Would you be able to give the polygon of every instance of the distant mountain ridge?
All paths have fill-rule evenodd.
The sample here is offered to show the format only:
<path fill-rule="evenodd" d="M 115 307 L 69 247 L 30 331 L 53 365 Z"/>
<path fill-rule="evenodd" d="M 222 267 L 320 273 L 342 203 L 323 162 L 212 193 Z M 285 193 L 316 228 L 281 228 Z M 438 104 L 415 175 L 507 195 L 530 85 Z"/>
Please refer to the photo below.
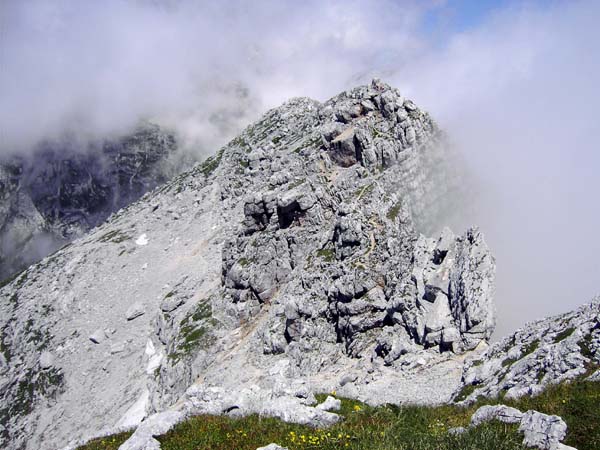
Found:
<path fill-rule="evenodd" d="M 121 138 L 81 143 L 75 140 L 42 143 L 30 154 L 6 158 L 0 162 L 0 279 L 4 279 L 43 257 L 104 221 L 109 215 L 141 197 L 144 193 L 165 182 L 181 170 L 181 162 L 176 159 L 177 144 L 174 135 L 151 123 L 143 123 L 132 133 Z"/>

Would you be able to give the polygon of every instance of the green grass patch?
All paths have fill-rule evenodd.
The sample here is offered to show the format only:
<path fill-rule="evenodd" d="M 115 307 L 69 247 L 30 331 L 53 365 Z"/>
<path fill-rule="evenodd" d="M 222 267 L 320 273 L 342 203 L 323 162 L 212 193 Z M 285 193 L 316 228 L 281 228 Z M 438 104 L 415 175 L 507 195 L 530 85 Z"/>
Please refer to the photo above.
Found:
<path fill-rule="evenodd" d="M 521 356 L 521 359 L 531 354 L 537 350 L 540 342 L 539 339 L 536 339 L 533 341 L 525 347 Z"/>
<path fill-rule="evenodd" d="M 597 405 L 600 400 L 600 383 L 578 380 L 572 382 L 551 386 L 535 397 L 523 397 L 517 400 L 504 400 L 503 403 L 517 408 L 523 411 L 533 409 L 548 414 L 561 416 L 568 426 L 568 431 L 565 443 L 580 450 L 591 450 L 600 448 L 600 409 Z"/>
<path fill-rule="evenodd" d="M 503 360 L 501 365 L 503 366 L 501 367 L 510 367 L 514 362 L 518 361 L 518 358 L 510 358 L 510 357 Z"/>
<path fill-rule="evenodd" d="M 450 427 L 468 425 L 471 409 L 444 406 L 439 408 L 385 406 L 374 408 L 353 400 L 343 399 L 340 414 L 345 417 L 341 423 L 326 429 L 316 429 L 305 426 L 290 424 L 271 418 L 262 418 L 256 415 L 238 419 L 225 417 L 203 416 L 195 417 L 179 425 L 165 435 L 158 438 L 163 450 L 204 450 L 213 449 L 236 450 L 251 450 L 275 442 L 291 450 L 302 449 L 336 449 L 429 450 L 433 449 L 446 450 L 464 449 L 481 450 L 519 450 L 524 448 L 521 444 L 522 437 L 518 434 L 515 427 L 502 424 L 486 424 L 459 436 L 450 435 L 447 431 Z"/>
<path fill-rule="evenodd" d="M 305 183 L 307 179 L 303 178 L 302 179 L 296 180 L 292 182 L 288 185 L 288 190 L 291 190 Z"/>
<path fill-rule="evenodd" d="M 178 361 L 190 355 L 194 354 L 196 350 L 209 347 L 214 341 L 212 330 L 216 324 L 212 316 L 212 308 L 209 300 L 201 300 L 193 310 L 188 313 L 180 323 L 180 332 L 172 350 L 169 354 L 169 358 L 176 363 Z"/>
<path fill-rule="evenodd" d="M 249 266 L 250 265 L 252 261 L 246 258 L 242 257 L 237 261 L 240 266 L 245 267 Z"/>
<path fill-rule="evenodd" d="M 569 428 L 565 443 L 581 450 L 591 450 L 600 448 L 600 410 L 597 406 L 600 396 L 600 383 L 578 380 L 550 387 L 536 397 L 525 397 L 517 400 L 481 399 L 475 404 L 468 406 L 447 405 L 434 407 L 405 406 L 401 407 L 390 405 L 371 407 L 355 400 L 343 399 L 340 413 L 345 419 L 330 428 L 316 429 L 305 426 L 285 423 L 277 419 L 260 417 L 256 415 L 235 419 L 225 416 L 199 416 L 189 419 L 158 439 L 163 450 L 203 450 L 214 449 L 237 450 L 254 450 L 259 447 L 274 442 L 290 449 L 328 449 L 430 450 L 524 450 L 522 434 L 517 431 L 517 426 L 492 422 L 468 429 L 465 434 L 453 435 L 447 431 L 455 427 L 467 427 L 475 410 L 484 404 L 506 404 L 524 411 L 532 409 L 548 414 L 560 415 L 567 423 Z M 123 442 L 127 435 L 117 435 L 95 440 L 79 450 L 112 450 L 117 448 L 115 441 Z M 319 402 L 325 400 L 326 394 L 316 396 Z"/>
<path fill-rule="evenodd" d="M 572 335 L 576 328 L 572 327 L 568 328 L 561 332 L 556 335 L 554 339 L 554 343 L 558 343 L 562 341 L 568 337 Z"/>
<path fill-rule="evenodd" d="M 5 327 L 1 330 L 0 335 L 0 353 L 2 353 L 7 363 L 9 363 L 12 357 L 11 347 L 7 344 L 7 327 Z"/>
<path fill-rule="evenodd" d="M 317 256 L 322 259 L 326 262 L 329 263 L 334 261 L 336 257 L 335 252 L 333 249 L 319 249 L 321 250 L 317 250 Z"/>
<path fill-rule="evenodd" d="M 589 361 L 585 363 L 586 375 L 590 375 L 597 370 L 600 369 L 600 365 L 595 359 L 595 354 L 592 347 L 592 331 L 600 328 L 600 324 L 597 324 L 595 328 L 587 335 L 583 339 L 578 342 L 578 346 L 580 347 L 581 353 L 583 356 L 589 359 Z"/>
<path fill-rule="evenodd" d="M 236 146 L 243 150 L 247 153 L 250 153 L 252 150 L 251 146 L 241 137 L 236 137 L 231 143 L 231 144 Z"/>
<path fill-rule="evenodd" d="M 217 168 L 220 164 L 224 151 L 223 147 L 217 154 L 206 159 L 201 165 L 199 170 L 207 177 L 211 175 Z"/>
<path fill-rule="evenodd" d="M 580 347 L 582 356 L 586 357 L 587 358 L 593 358 L 594 354 L 594 353 L 591 346 L 592 340 L 592 335 L 588 333 L 582 340 L 578 342 L 578 346 Z"/>
<path fill-rule="evenodd" d="M 478 387 L 477 385 L 469 384 L 470 385 L 465 385 L 457 395 L 454 400 L 458 402 L 466 400 Z"/>
<path fill-rule="evenodd" d="M 401 209 L 401 203 L 399 200 L 395 205 L 391 207 L 386 216 L 390 220 L 395 220 L 397 216 L 398 216 Z"/>
<path fill-rule="evenodd" d="M 107 242 L 118 243 L 122 243 L 132 238 L 128 235 L 119 230 L 114 230 L 109 232 L 108 232 L 98 238 L 98 242 L 106 243 Z"/>
<path fill-rule="evenodd" d="M 27 269 L 25 269 L 13 275 L 12 275 L 5 279 L 0 282 L 0 289 L 14 281 L 18 276 L 23 275 L 21 279 L 19 280 L 17 288 L 21 287 L 21 286 L 24 282 L 24 281 L 27 277 Z"/>
<path fill-rule="evenodd" d="M 521 355 L 517 358 L 513 358 L 509 357 L 502 361 L 502 367 L 509 367 L 516 362 L 522 359 L 536 351 L 539 346 L 539 339 L 536 339 L 530 343 L 523 348 Z"/>
<path fill-rule="evenodd" d="M 302 150 L 315 147 L 316 148 L 320 148 L 322 145 L 322 140 L 320 136 L 316 136 L 302 142 L 299 146 L 293 149 L 292 152 L 298 154 L 302 152 Z"/>
<path fill-rule="evenodd" d="M 372 193 L 375 187 L 373 183 L 370 184 L 365 186 L 360 187 L 356 190 L 354 196 L 355 196 L 357 200 L 359 200 L 363 197 L 368 195 Z"/>
<path fill-rule="evenodd" d="M 84 446 L 79 448 L 89 450 L 116 450 L 131 436 L 132 432 L 126 432 L 114 435 L 95 439 L 89 442 Z"/>

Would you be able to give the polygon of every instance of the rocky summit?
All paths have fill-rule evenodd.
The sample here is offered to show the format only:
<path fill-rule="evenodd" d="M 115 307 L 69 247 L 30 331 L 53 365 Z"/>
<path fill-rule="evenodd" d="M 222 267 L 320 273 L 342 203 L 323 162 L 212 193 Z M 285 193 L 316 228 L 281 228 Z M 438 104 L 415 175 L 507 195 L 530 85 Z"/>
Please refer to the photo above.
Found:
<path fill-rule="evenodd" d="M 191 414 L 263 415 L 323 428 L 340 420 L 334 397 L 315 407 L 315 394 L 332 392 L 373 405 L 383 404 L 469 402 L 481 394 L 491 396 L 502 390 L 515 398 L 540 386 L 578 375 L 598 359 L 598 303 L 549 323 L 540 323 L 487 348 L 495 325 L 494 294 L 495 260 L 477 227 L 455 234 L 440 222 L 461 195 L 461 176 L 453 167 L 445 137 L 430 116 L 395 89 L 375 79 L 370 85 L 344 92 L 324 103 L 305 98 L 294 99 L 270 111 L 212 157 L 115 214 L 91 232 L 17 275 L 0 290 L 0 446 L 12 449 L 72 448 L 91 437 L 136 428 L 122 449 L 160 449 L 155 438 Z M 527 441 L 558 443 L 565 436 L 562 427 L 551 440 L 538 432 L 541 424 L 560 425 L 559 419 L 517 413 Z M 479 414 L 483 417 L 502 415 L 495 410 Z"/>
<path fill-rule="evenodd" d="M 0 279 L 4 279 L 35 262 L 103 222 L 109 215 L 141 197 L 144 193 L 169 180 L 179 171 L 180 160 L 175 138 L 172 134 L 151 123 L 143 123 L 132 133 L 122 137 L 84 143 L 74 138 L 40 144 L 28 154 L 3 157 L 0 161 Z"/>

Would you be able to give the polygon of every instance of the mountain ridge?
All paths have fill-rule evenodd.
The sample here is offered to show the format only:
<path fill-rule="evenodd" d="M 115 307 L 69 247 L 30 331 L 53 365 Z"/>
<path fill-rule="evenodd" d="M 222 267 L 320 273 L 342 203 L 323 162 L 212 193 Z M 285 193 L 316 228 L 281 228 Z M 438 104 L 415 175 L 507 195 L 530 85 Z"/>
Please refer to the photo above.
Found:
<path fill-rule="evenodd" d="M 84 237 L 26 270 L 0 291 L 0 326 L 2 333 L 0 393 L 7 410 L 2 411 L 2 440 L 12 448 L 51 448 L 99 434 L 144 424 L 126 449 L 155 445 L 147 431 L 154 413 L 164 411 L 172 424 L 188 413 L 247 414 L 254 412 L 303 423 L 329 424 L 339 420 L 335 414 L 313 408 L 314 393 L 334 391 L 373 404 L 419 402 L 427 405 L 449 402 L 464 385 L 464 360 L 484 351 L 496 323 L 493 303 L 495 262 L 479 230 L 472 228 L 458 236 L 444 228 L 430 239 L 419 232 L 439 224 L 439 212 L 456 204 L 462 179 L 449 160 L 451 155 L 442 133 L 431 118 L 393 88 L 375 79 L 372 84 L 347 91 L 324 103 L 304 98 L 294 99 L 270 111 L 212 157 L 115 214 Z"/>

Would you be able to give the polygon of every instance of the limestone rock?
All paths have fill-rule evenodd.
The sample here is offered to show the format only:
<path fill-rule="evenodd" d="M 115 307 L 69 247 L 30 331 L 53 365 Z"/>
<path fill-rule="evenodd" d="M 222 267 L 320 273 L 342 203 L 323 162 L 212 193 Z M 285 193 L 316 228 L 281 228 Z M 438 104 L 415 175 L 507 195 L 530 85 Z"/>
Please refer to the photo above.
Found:
<path fill-rule="evenodd" d="M 144 314 L 145 310 L 143 304 L 139 302 L 133 304 L 126 312 L 125 316 L 128 321 L 132 320 Z"/>
<path fill-rule="evenodd" d="M 572 448 L 560 443 L 565 438 L 567 431 L 567 425 L 560 417 L 548 415 L 532 410 L 523 413 L 517 409 L 503 405 L 487 405 L 479 408 L 472 416 L 470 426 L 477 426 L 484 422 L 494 420 L 498 420 L 505 423 L 519 424 L 519 431 L 524 434 L 523 444 L 529 447 L 536 447 L 542 450 L 551 450 L 562 449 L 566 450 Z"/>
<path fill-rule="evenodd" d="M 39 361 L 40 367 L 42 369 L 50 369 L 54 364 L 54 359 L 55 359 L 53 354 L 47 351 L 45 351 L 41 353 Z"/>
<path fill-rule="evenodd" d="M 523 416 L 523 413 L 517 409 L 503 405 L 497 405 L 491 406 L 487 405 L 481 407 L 475 412 L 471 418 L 471 425 L 476 426 L 484 422 L 492 420 L 497 420 L 506 423 L 520 423 Z"/>
<path fill-rule="evenodd" d="M 524 433 L 524 439 L 523 443 L 528 446 L 534 446 L 542 450 L 551 450 L 557 447 L 559 443 L 563 440 L 566 435 L 567 429 L 566 423 L 558 416 L 551 416 L 531 410 L 524 413 L 520 423 L 519 430 Z"/>
<path fill-rule="evenodd" d="M 316 428 L 322 428 L 331 426 L 341 420 L 341 417 L 336 414 L 307 406 L 295 404 L 293 408 L 291 402 L 287 398 L 277 398 L 265 405 L 260 412 L 261 415 L 268 417 L 274 417 L 286 422 L 295 423 L 303 425 L 309 425 Z"/>
<path fill-rule="evenodd" d="M 106 338 L 105 331 L 101 329 L 97 329 L 89 336 L 89 340 L 93 342 L 95 344 L 99 344 L 103 342 Z"/>
<path fill-rule="evenodd" d="M 165 411 L 151 416 L 139 425 L 130 438 L 125 441 L 119 448 L 119 450 L 160 450 L 160 443 L 154 437 L 164 434 L 180 422 L 185 419 L 185 415 L 181 412 L 177 411 Z"/>
<path fill-rule="evenodd" d="M 263 447 L 258 448 L 255 450 L 287 450 L 287 448 L 283 447 L 280 446 L 274 443 L 272 443 L 268 445 Z"/>
<path fill-rule="evenodd" d="M 335 398 L 331 396 L 328 396 L 323 403 L 320 404 L 315 407 L 318 409 L 324 411 L 339 411 L 341 408 L 341 400 Z"/>

